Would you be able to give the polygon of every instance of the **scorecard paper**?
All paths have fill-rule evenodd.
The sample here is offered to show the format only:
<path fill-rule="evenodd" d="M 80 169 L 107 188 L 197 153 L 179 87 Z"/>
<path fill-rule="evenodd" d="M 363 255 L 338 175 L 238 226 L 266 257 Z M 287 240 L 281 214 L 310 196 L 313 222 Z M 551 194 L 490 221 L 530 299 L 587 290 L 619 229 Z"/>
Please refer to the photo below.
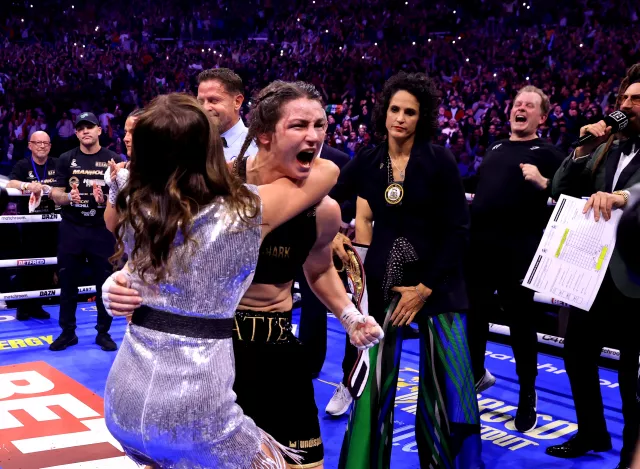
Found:
<path fill-rule="evenodd" d="M 523 286 L 583 310 L 589 311 L 595 299 L 603 280 L 614 249 L 617 224 L 622 214 L 622 210 L 613 210 L 610 220 L 606 221 L 601 217 L 599 222 L 595 222 L 592 209 L 587 215 L 582 213 L 586 200 L 561 195 L 548 223 L 536 253 L 523 282 Z"/>

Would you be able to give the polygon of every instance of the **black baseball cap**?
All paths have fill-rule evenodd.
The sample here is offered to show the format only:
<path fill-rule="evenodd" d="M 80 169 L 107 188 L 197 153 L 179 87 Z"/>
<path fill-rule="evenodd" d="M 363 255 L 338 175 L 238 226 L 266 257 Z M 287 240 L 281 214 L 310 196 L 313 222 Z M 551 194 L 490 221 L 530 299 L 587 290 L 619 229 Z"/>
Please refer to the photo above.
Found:
<path fill-rule="evenodd" d="M 99 122 L 97 118 L 93 113 L 87 112 L 82 112 L 82 113 L 78 115 L 75 125 L 76 129 L 81 123 L 85 122 L 90 123 L 94 125 L 99 125 Z"/>

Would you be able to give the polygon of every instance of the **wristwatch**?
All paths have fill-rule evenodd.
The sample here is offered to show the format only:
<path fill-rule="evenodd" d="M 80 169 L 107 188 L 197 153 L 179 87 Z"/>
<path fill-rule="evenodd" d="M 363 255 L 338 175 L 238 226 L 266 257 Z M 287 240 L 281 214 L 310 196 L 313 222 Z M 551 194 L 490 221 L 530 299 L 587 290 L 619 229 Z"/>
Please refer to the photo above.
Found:
<path fill-rule="evenodd" d="M 622 206 L 626 206 L 628 203 L 630 195 L 630 192 L 626 190 L 620 190 L 612 192 L 615 195 L 619 195 L 623 197 L 624 199 L 624 205 Z"/>
<path fill-rule="evenodd" d="M 25 182 L 22 182 L 20 188 L 21 186 L 21 191 L 24 192 L 27 190 L 29 183 Z"/>

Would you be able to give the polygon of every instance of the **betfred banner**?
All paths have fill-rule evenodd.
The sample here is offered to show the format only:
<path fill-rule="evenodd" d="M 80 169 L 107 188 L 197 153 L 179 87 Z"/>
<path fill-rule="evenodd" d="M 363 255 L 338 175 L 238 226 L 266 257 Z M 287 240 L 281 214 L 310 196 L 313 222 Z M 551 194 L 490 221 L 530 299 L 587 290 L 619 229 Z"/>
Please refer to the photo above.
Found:
<path fill-rule="evenodd" d="M 127 469 L 140 467 L 125 456 L 120 445 L 113 438 L 105 426 L 103 399 L 80 384 L 43 361 L 0 367 L 0 468 L 5 469 L 97 469 L 117 468 Z"/>

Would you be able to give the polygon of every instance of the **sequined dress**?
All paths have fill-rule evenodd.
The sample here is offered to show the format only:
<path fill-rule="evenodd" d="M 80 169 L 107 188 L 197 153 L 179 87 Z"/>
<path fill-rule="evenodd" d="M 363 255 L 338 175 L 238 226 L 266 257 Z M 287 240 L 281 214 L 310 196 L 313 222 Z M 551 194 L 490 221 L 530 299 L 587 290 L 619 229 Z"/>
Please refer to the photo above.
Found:
<path fill-rule="evenodd" d="M 142 464 L 158 464 L 162 468 L 198 469 L 211 468 L 276 468 L 281 466 L 266 458 L 260 447 L 263 443 L 273 449 L 274 441 L 258 428 L 236 403 L 236 396 L 232 389 L 235 376 L 232 339 L 200 339 L 162 332 L 130 324 L 108 378 L 105 391 L 105 417 L 108 428 L 131 458 Z M 238 303 L 251 283 L 257 262 L 260 243 L 260 217 L 254 218 L 249 226 L 228 209 L 221 200 L 206 207 L 196 216 L 192 233 L 197 245 L 176 240 L 177 247 L 169 260 L 171 275 L 164 283 L 157 285 L 144 283 L 132 273 L 132 287 L 140 292 L 144 306 L 177 315 L 216 319 L 233 318 Z M 177 265 L 175 260 L 183 255 L 188 259 L 186 271 Z M 125 239 L 125 251 L 131 252 L 133 238 L 129 232 Z M 256 186 L 248 186 L 256 193 Z"/>

